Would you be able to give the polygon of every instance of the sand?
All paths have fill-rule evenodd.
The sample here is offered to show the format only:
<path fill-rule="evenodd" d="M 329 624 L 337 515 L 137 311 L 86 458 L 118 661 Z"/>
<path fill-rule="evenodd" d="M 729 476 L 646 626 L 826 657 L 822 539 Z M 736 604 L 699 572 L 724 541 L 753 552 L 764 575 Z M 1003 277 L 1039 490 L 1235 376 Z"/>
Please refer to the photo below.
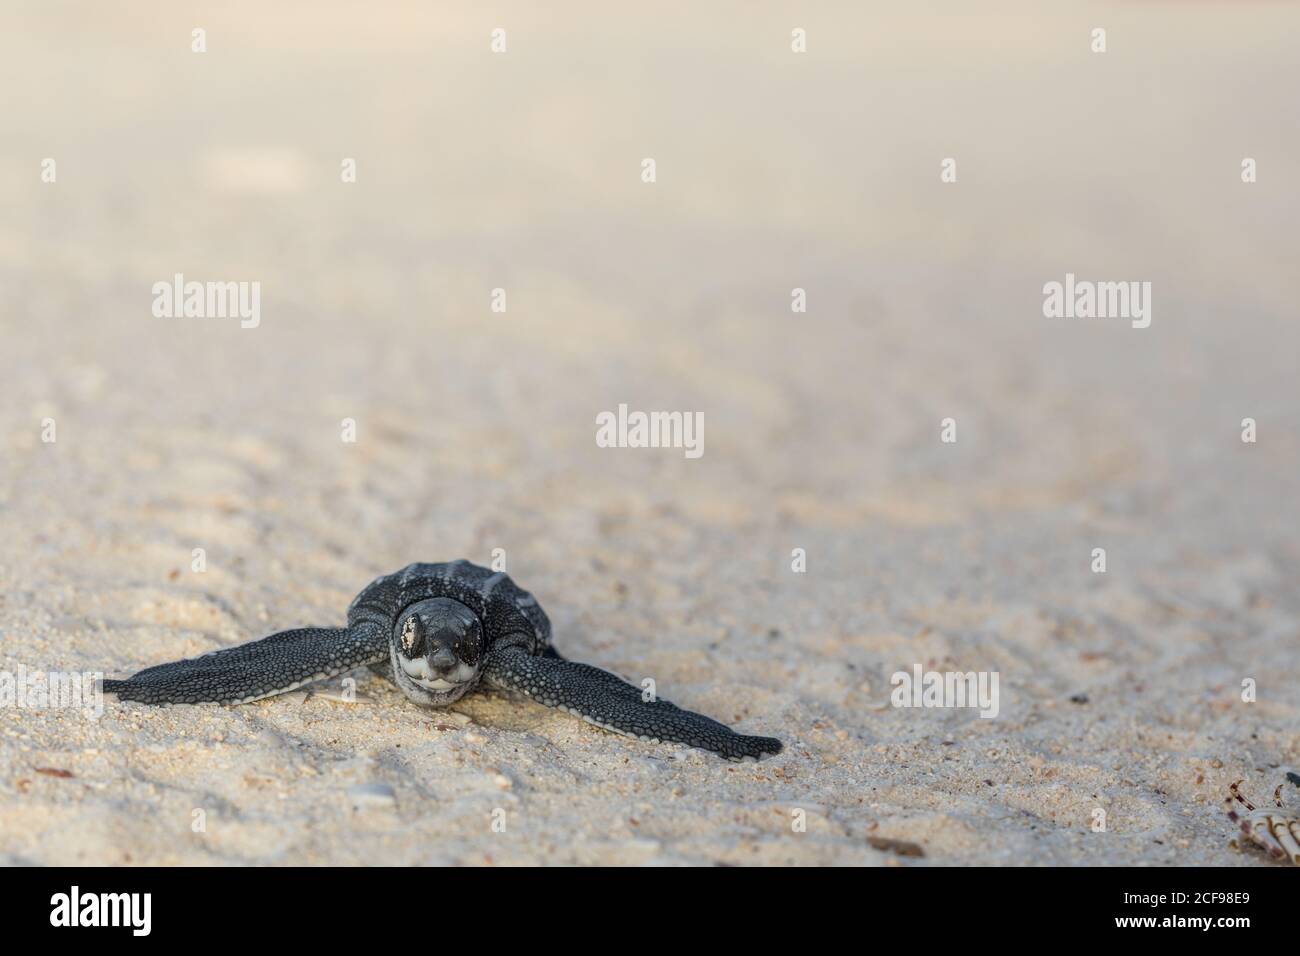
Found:
<path fill-rule="evenodd" d="M 1223 799 L 1232 780 L 1261 800 L 1300 762 L 1300 470 L 1294 224 L 1300 217 L 1300 137 L 1293 116 L 1295 10 L 1265 5 L 1241 19 L 1227 5 L 1046 14 L 1036 4 L 972 16 L 880 8 L 803 11 L 669 5 L 652 11 L 398 8 L 382 17 L 342 4 L 164 4 L 113 11 L 42 4 L 4 12 L 0 57 L 24 79 L 5 92 L 0 231 L 0 670 L 101 670 L 110 677 L 304 625 L 333 625 L 368 580 L 416 560 L 492 560 L 494 548 L 548 611 L 564 654 L 656 685 L 664 697 L 788 745 L 776 759 L 738 765 L 680 747 L 630 742 L 532 704 L 482 692 L 444 711 L 422 711 L 363 669 L 355 703 L 303 691 L 251 705 L 155 708 L 107 701 L 103 716 L 0 707 L 0 861 L 12 864 L 1018 864 L 1275 865 L 1231 846 Z M 1153 283 L 1153 322 L 1044 318 L 1041 287 L 1066 275 Z M 260 281 L 260 322 L 154 317 L 150 287 L 179 273 L 198 281 Z M 596 447 L 595 415 L 618 407 L 703 412 L 705 451 Z M 915 667 L 999 674 L 1000 713 L 890 706 L 890 676 Z M 1089 28 L 1108 26 L 1108 53 L 1088 52 Z M 808 29 L 809 53 L 790 53 L 791 27 Z M 1258 159 L 1259 182 L 1241 183 L 1241 157 Z M 495 26 L 508 28 L 508 53 L 488 51 Z M 938 182 L 945 156 L 958 158 L 958 182 Z M 207 29 L 208 53 L 189 52 L 193 27 Z M 807 290 L 807 313 L 791 313 L 791 289 Z M 357 159 L 357 182 L 339 181 L 344 158 Z M 656 159 L 657 182 L 640 181 L 642 158 Z"/>

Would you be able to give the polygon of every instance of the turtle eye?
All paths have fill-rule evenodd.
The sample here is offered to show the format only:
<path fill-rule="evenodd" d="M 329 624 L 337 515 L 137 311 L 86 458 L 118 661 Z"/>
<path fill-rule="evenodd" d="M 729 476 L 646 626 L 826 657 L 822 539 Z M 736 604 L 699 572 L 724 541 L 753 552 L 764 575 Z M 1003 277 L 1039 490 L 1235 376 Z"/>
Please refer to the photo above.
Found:
<path fill-rule="evenodd" d="M 481 656 L 482 646 L 481 634 L 477 621 L 467 623 L 464 636 L 455 641 L 454 649 L 459 659 L 466 664 L 473 666 L 477 665 Z"/>
<path fill-rule="evenodd" d="M 418 655 L 423 636 L 417 618 L 413 615 L 407 619 L 403 626 L 400 637 L 401 645 L 404 655 L 409 659 L 415 659 Z"/>

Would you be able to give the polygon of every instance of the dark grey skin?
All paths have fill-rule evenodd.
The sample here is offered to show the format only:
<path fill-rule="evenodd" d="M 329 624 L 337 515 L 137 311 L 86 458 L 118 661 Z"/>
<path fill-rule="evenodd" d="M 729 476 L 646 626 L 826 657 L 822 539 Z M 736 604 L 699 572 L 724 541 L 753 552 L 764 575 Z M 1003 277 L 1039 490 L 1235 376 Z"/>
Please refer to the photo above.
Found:
<path fill-rule="evenodd" d="M 413 565 L 371 582 L 349 605 L 346 628 L 305 628 L 282 632 L 248 644 L 149 668 L 123 680 L 104 680 L 104 690 L 124 699 L 156 704 L 215 702 L 234 705 L 269 697 L 367 665 L 385 674 L 413 701 L 423 706 L 442 707 L 459 699 L 482 683 L 521 693 L 547 706 L 559 708 L 613 732 L 653 742 L 676 742 L 708 750 L 732 760 L 757 759 L 782 751 L 776 738 L 740 735 L 720 722 L 661 700 L 646 701 L 642 690 L 599 668 L 563 659 L 551 646 L 551 622 L 531 594 L 519 588 L 507 575 L 463 561 Z"/>

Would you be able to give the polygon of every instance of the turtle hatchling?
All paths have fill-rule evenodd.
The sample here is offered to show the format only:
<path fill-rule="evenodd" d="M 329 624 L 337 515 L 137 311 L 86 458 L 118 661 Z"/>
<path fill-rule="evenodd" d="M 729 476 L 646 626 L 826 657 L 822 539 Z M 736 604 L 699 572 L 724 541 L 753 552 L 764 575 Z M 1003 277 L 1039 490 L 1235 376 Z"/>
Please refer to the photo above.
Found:
<path fill-rule="evenodd" d="M 597 667 L 564 659 L 551 646 L 551 622 L 535 598 L 505 575 L 463 560 L 447 563 L 417 563 L 371 582 L 350 604 L 345 628 L 311 627 L 284 631 L 257 641 L 194 658 L 147 668 L 124 680 L 104 680 L 103 691 L 146 704 L 245 703 L 277 695 L 367 664 L 392 680 L 409 699 L 422 706 L 441 707 L 460 699 L 480 684 L 521 693 L 542 704 L 562 709 L 602 728 L 650 742 L 676 742 L 711 751 L 734 761 L 781 752 L 779 739 L 742 735 L 717 721 L 659 699 Z"/>

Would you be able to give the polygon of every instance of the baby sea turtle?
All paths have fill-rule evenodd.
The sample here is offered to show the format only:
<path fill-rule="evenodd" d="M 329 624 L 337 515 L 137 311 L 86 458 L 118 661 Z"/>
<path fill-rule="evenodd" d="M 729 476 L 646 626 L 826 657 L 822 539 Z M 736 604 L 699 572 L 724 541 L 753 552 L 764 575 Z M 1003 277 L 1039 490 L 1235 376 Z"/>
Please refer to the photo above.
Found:
<path fill-rule="evenodd" d="M 463 560 L 447 563 L 417 563 L 373 581 L 350 603 L 346 628 L 305 628 L 286 631 L 247 644 L 148 668 L 124 680 L 104 680 L 103 689 L 123 699 L 153 704 L 214 702 L 235 705 L 273 696 L 371 664 L 419 705 L 435 707 L 450 704 L 471 691 L 482 680 L 493 687 L 520 692 L 547 706 L 559 708 L 607 730 L 653 742 L 679 742 L 737 760 L 779 753 L 783 745 L 776 738 L 740 735 L 718 721 L 674 706 L 596 667 L 563 659 L 551 646 L 551 623 L 535 598 L 505 575 Z"/>

